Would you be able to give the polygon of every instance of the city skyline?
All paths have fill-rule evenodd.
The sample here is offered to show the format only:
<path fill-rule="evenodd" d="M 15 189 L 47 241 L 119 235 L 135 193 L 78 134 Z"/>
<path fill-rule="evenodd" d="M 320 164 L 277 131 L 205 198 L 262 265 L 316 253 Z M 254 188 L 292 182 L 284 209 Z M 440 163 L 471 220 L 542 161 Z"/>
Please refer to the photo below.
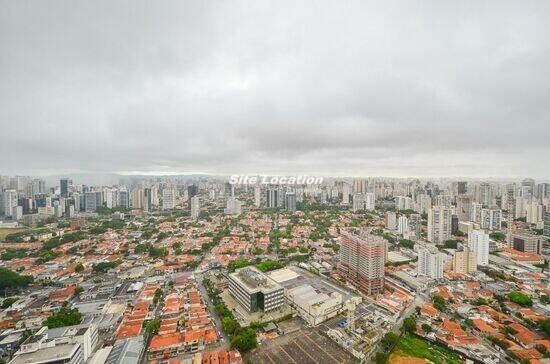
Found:
<path fill-rule="evenodd" d="M 6 2 L 0 17 L 0 39 L 5 55 L 0 63 L 0 121 L 4 137 L 0 147 L 2 175 L 44 175 L 78 173 L 132 173 L 141 174 L 196 173 L 227 175 L 242 173 L 376 176 L 487 177 L 549 179 L 550 171 L 544 157 L 550 154 L 549 79 L 540 76 L 549 73 L 548 51 L 550 44 L 545 33 L 550 4 L 542 1 L 525 4 L 506 2 L 487 3 L 389 4 L 354 2 L 339 6 L 329 3 L 306 2 L 285 7 L 279 4 L 235 2 L 227 4 L 163 2 L 152 7 L 143 2 L 132 2 L 132 12 L 125 3 L 101 4 Z"/>

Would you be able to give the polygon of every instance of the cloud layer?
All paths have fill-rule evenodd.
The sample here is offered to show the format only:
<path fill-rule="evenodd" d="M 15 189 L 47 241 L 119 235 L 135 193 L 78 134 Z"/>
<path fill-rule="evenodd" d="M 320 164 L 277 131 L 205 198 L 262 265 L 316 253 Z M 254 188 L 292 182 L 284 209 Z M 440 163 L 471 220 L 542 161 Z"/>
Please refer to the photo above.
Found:
<path fill-rule="evenodd" d="M 333 175 L 550 177 L 550 2 L 544 1 L 395 2 L 391 4 L 363 1 L 238 2 L 144 1 L 45 2 L 5 1 L 0 14 L 0 122 L 3 136 L 0 145 L 0 174 L 46 174 L 76 172 L 199 172 L 223 174 L 244 173 L 301 173 Z"/>

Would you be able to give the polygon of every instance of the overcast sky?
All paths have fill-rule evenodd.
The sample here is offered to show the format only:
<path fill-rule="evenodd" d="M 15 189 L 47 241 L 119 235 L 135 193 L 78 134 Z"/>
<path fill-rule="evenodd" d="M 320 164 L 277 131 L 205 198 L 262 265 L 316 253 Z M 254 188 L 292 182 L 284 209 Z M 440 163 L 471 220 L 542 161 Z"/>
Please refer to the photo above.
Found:
<path fill-rule="evenodd" d="M 243 1 L 0 1 L 0 174 L 124 173 L 244 173 L 379 176 L 550 177 L 550 1 L 394 1 Z"/>

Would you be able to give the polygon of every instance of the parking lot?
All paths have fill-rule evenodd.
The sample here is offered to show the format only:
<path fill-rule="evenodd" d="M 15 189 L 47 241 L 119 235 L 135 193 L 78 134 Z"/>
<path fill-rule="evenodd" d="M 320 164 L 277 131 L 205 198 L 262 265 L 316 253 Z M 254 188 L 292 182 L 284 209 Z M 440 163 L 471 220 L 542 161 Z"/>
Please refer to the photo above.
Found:
<path fill-rule="evenodd" d="M 256 349 L 245 357 L 245 362 L 250 361 L 253 363 L 267 363 L 271 364 L 280 363 L 308 364 L 311 363 L 336 364 L 353 362 L 353 357 L 330 339 L 320 334 L 316 329 L 305 328 L 298 331 L 264 342 Z"/>

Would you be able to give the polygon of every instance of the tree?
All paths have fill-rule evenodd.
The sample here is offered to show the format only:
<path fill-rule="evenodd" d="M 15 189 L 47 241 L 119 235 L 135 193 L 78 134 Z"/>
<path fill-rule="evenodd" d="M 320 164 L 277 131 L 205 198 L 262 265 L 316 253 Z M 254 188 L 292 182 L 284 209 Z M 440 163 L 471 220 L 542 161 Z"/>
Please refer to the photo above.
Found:
<path fill-rule="evenodd" d="M 445 309 L 446 305 L 445 299 L 441 296 L 437 295 L 433 297 L 432 300 L 434 306 L 437 310 L 442 311 Z"/>
<path fill-rule="evenodd" d="M 396 345 L 399 340 L 399 336 L 393 332 L 389 332 L 384 335 L 380 342 L 381 347 L 385 353 L 386 352 L 388 351 L 395 345 Z"/>
<path fill-rule="evenodd" d="M 388 354 L 380 352 L 377 352 L 375 355 L 375 363 L 378 364 L 383 364 L 387 363 L 389 356 Z"/>
<path fill-rule="evenodd" d="M 80 273 L 84 271 L 84 267 L 82 263 L 78 263 L 75 267 L 74 269 L 76 273 Z"/>
<path fill-rule="evenodd" d="M 254 329 L 249 328 L 245 328 L 232 338 L 231 343 L 231 347 L 238 350 L 242 353 L 245 353 L 253 349 L 257 346 L 257 341 Z"/>
<path fill-rule="evenodd" d="M 34 281 L 32 276 L 20 275 L 6 268 L 0 268 L 0 290 L 11 289 L 16 289 L 28 286 L 30 284 Z"/>
<path fill-rule="evenodd" d="M 540 321 L 539 320 L 539 325 L 540 329 L 548 335 L 550 336 L 550 319 L 545 319 Z"/>
<path fill-rule="evenodd" d="M 240 327 L 240 326 L 237 321 L 230 317 L 225 317 L 221 319 L 222 327 L 222 328 L 225 333 L 229 335 L 233 335 Z"/>
<path fill-rule="evenodd" d="M 161 324 L 161 320 L 159 319 L 155 319 L 146 323 L 145 328 L 147 332 L 153 335 L 155 335 L 157 334 Z"/>
<path fill-rule="evenodd" d="M 518 291 L 513 291 L 508 294 L 508 298 L 513 302 L 519 305 L 524 307 L 528 307 L 532 306 L 533 302 L 530 296 Z"/>
<path fill-rule="evenodd" d="M 404 319 L 403 325 L 402 327 L 402 331 L 406 333 L 414 333 L 416 330 L 416 321 L 412 316 Z"/>
<path fill-rule="evenodd" d="M 452 240 L 446 240 L 444 243 L 444 247 L 448 249 L 457 249 L 458 240 L 454 240 L 450 239 Z"/>
<path fill-rule="evenodd" d="M 163 292 L 162 289 L 158 288 L 157 288 L 154 295 L 153 302 L 155 304 L 157 304 L 162 297 L 163 296 Z"/>
<path fill-rule="evenodd" d="M 81 313 L 76 309 L 70 309 L 66 307 L 62 307 L 61 309 L 47 318 L 44 325 L 51 329 L 54 328 L 69 326 L 80 324 L 82 317 Z"/>
<path fill-rule="evenodd" d="M 9 307 L 11 307 L 11 305 L 17 301 L 17 298 L 9 297 L 4 299 L 0 307 L 3 309 L 5 309 Z"/>
<path fill-rule="evenodd" d="M 429 325 L 425 323 L 421 325 L 422 330 L 426 333 L 428 333 L 432 332 L 432 327 Z"/>
<path fill-rule="evenodd" d="M 506 238 L 506 234 L 502 232 L 498 231 L 497 231 L 489 234 L 490 238 L 501 241 L 504 241 Z"/>

